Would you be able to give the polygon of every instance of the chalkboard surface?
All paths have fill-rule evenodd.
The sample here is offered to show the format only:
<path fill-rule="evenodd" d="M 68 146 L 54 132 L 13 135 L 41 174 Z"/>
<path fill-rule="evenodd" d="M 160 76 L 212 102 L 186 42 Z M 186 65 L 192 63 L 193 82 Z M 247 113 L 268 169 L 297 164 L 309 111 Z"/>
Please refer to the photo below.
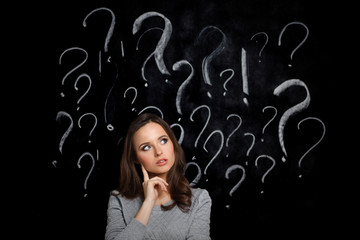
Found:
<path fill-rule="evenodd" d="M 258 239 L 268 237 L 304 237 L 313 234 L 324 234 L 337 225 L 339 210 L 334 204 L 339 187 L 333 173 L 337 166 L 336 137 L 339 132 L 334 107 L 342 111 L 338 101 L 334 99 L 338 79 L 331 48 L 338 39 L 333 29 L 337 22 L 332 18 L 336 6 L 328 5 L 317 6 L 301 1 L 146 1 L 135 0 L 124 3 L 116 1 L 56 1 L 39 15 L 36 28 L 40 29 L 37 51 L 46 54 L 37 62 L 29 61 L 33 69 L 38 69 L 38 75 L 31 80 L 38 89 L 31 96 L 37 99 L 34 115 L 45 116 L 40 119 L 41 130 L 34 131 L 41 141 L 29 142 L 34 154 L 29 166 L 31 191 L 29 225 L 37 237 L 47 239 L 103 239 L 106 223 L 106 209 L 110 190 L 117 187 L 119 164 L 124 135 L 131 120 L 141 112 L 151 112 L 161 115 L 172 127 L 185 151 L 188 163 L 185 174 L 193 187 L 207 188 L 212 198 L 211 233 L 212 239 Z"/>

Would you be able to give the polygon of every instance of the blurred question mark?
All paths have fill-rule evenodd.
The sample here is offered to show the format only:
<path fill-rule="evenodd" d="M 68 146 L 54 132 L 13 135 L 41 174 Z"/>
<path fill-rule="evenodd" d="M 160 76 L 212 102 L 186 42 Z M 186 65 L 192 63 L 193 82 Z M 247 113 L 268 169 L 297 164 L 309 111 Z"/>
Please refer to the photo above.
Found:
<path fill-rule="evenodd" d="M 251 37 L 251 39 L 252 41 L 254 37 L 260 34 L 263 34 L 265 37 L 265 42 L 262 47 L 260 51 L 259 52 L 259 57 L 260 58 L 263 50 L 267 44 L 268 42 L 268 35 L 264 32 L 259 32 L 255 34 Z M 259 62 L 261 62 L 261 60 L 259 59 Z"/>
<path fill-rule="evenodd" d="M 93 170 L 95 164 L 95 160 L 92 154 L 88 152 L 84 152 L 80 157 L 78 160 L 77 165 L 80 170 L 81 166 L 81 162 L 82 160 L 85 156 L 89 156 L 91 158 L 92 164 L 92 165 L 88 173 L 84 182 L 84 189 L 87 190 L 87 183 L 90 176 Z M 86 194 L 83 196 L 85 197 L 88 195 Z"/>
<path fill-rule="evenodd" d="M 306 91 L 306 95 L 305 99 L 301 102 L 292 107 L 291 107 L 284 112 L 279 122 L 278 128 L 278 132 L 279 140 L 282 150 L 285 155 L 282 159 L 283 163 L 284 162 L 286 161 L 285 157 L 287 157 L 287 153 L 285 148 L 284 139 L 284 129 L 288 119 L 297 113 L 305 109 L 309 106 L 310 102 L 310 94 L 308 89 L 306 85 L 303 81 L 296 79 L 291 79 L 284 82 L 274 89 L 273 94 L 277 96 L 278 96 L 287 89 L 292 86 L 299 86 L 303 87 Z"/>
<path fill-rule="evenodd" d="M 265 124 L 262 130 L 262 134 L 264 134 L 265 129 L 272 121 L 276 116 L 277 114 L 277 109 L 275 107 L 271 106 L 267 106 L 263 108 L 262 111 L 263 112 L 267 109 L 271 108 L 272 109 L 274 110 L 274 116 L 266 123 L 268 124 Z M 261 139 L 262 143 L 264 141 L 263 136 Z"/>
<path fill-rule="evenodd" d="M 164 21 L 165 25 L 164 26 L 163 32 L 154 51 L 150 56 L 154 55 L 155 61 L 160 72 L 163 74 L 171 75 L 166 66 L 163 58 L 164 52 L 169 40 L 172 33 L 172 25 L 168 18 L 166 18 L 163 14 L 156 12 L 146 12 L 138 17 L 134 22 L 132 32 L 134 36 L 137 33 L 141 27 L 143 21 L 148 18 L 153 17 L 161 17 Z"/>
<path fill-rule="evenodd" d="M 131 105 L 134 103 L 137 97 L 137 89 L 134 87 L 130 87 L 126 89 L 123 96 L 125 97 L 123 98 L 126 98 L 126 94 L 129 90 L 133 90 L 134 92 L 134 97 L 131 103 Z M 136 111 L 136 109 L 134 108 L 132 108 L 132 111 Z"/>
<path fill-rule="evenodd" d="M 274 159 L 271 156 L 267 155 L 261 155 L 257 157 L 255 161 L 255 165 L 258 169 L 258 160 L 261 158 L 267 158 L 271 160 L 272 164 L 264 173 L 261 179 L 261 182 L 264 183 L 265 179 L 265 178 L 274 167 L 276 163 Z M 260 192 L 263 193 L 263 191 Z"/>
<path fill-rule="evenodd" d="M 57 122 L 58 120 L 59 122 L 62 117 L 66 117 L 70 119 L 70 123 L 69 126 L 65 132 L 62 136 L 59 145 L 59 150 L 62 155 L 62 151 L 65 140 L 66 140 L 73 128 L 73 121 L 71 115 L 64 111 L 59 111 L 57 114 L 56 118 Z"/>
<path fill-rule="evenodd" d="M 294 54 L 299 48 L 306 40 L 309 34 L 309 30 L 307 26 L 303 23 L 302 22 L 294 21 L 294 22 L 287 23 L 280 33 L 278 41 L 278 46 L 281 46 L 281 39 L 284 33 L 288 26 L 293 25 L 300 25 L 304 27 L 306 31 L 306 33 L 304 38 L 293 50 L 290 55 L 290 59 L 292 60 Z M 290 67 L 291 67 L 291 64 L 287 65 Z"/>
<path fill-rule="evenodd" d="M 79 75 L 74 84 L 74 87 L 77 92 L 78 90 L 78 89 L 77 85 L 80 78 L 85 77 L 88 79 L 89 83 L 89 85 L 85 92 L 80 97 L 77 102 L 78 106 L 80 102 L 83 99 L 89 91 L 91 87 L 92 83 L 91 79 L 89 75 L 85 73 L 84 73 L 80 75 Z M 76 109 L 78 110 L 81 108 L 79 107 Z"/>
<path fill-rule="evenodd" d="M 146 77 L 145 76 L 145 68 L 149 60 L 155 55 L 155 51 L 151 53 L 145 60 L 141 68 L 141 73 L 142 77 L 146 82 L 148 81 Z M 139 49 L 139 45 L 140 41 L 144 35 L 148 32 L 149 32 L 153 30 L 159 30 L 163 32 L 163 29 L 162 29 L 158 27 L 153 27 L 155 28 L 151 28 L 147 30 L 142 34 L 141 35 L 138 40 L 137 42 L 136 49 L 137 50 Z M 145 83 L 145 87 L 149 86 L 148 85 L 148 83 Z"/>
<path fill-rule="evenodd" d="M 206 172 L 208 168 L 216 158 L 218 156 L 222 149 L 223 148 L 224 136 L 221 130 L 214 130 L 208 137 L 204 143 L 203 148 L 207 153 L 209 151 L 206 149 L 206 145 L 209 140 L 212 136 L 213 135 L 216 133 L 218 133 L 220 135 L 221 139 L 221 143 L 219 144 L 219 148 L 218 150 L 209 162 L 205 168 L 204 173 L 206 176 Z"/>
<path fill-rule="evenodd" d="M 325 124 L 318 118 L 312 117 L 308 117 L 300 121 L 299 122 L 297 126 L 298 129 L 300 129 L 300 124 L 304 122 L 304 121 L 313 120 L 320 122 L 322 126 L 323 130 L 323 132 L 319 140 L 308 149 L 302 156 L 299 160 L 298 163 L 298 167 L 301 168 L 301 164 L 304 157 L 314 148 L 321 142 L 325 134 L 326 129 Z M 300 173 L 299 178 L 301 178 L 301 174 Z"/>
<path fill-rule="evenodd" d="M 246 176 L 244 167 L 240 165 L 236 164 L 231 166 L 226 170 L 225 175 L 226 179 L 230 179 L 229 178 L 230 173 L 236 169 L 238 169 L 242 170 L 242 174 L 241 178 L 235 186 L 230 190 L 229 195 L 232 196 L 233 194 L 239 187 L 244 180 Z"/>
<path fill-rule="evenodd" d="M 226 95 L 226 91 L 229 89 L 226 88 L 226 84 L 231 80 L 234 75 L 234 70 L 232 69 L 227 69 L 223 70 L 222 72 L 220 72 L 219 76 L 222 77 L 222 75 L 226 72 L 231 72 L 230 76 L 229 76 L 225 82 L 224 81 L 223 87 L 225 90 L 225 92 L 223 94 L 224 97 Z"/>
<path fill-rule="evenodd" d="M 84 114 L 79 118 L 78 123 L 79 128 L 83 128 L 81 126 L 81 119 L 82 121 L 83 117 L 88 116 L 92 116 L 94 119 L 94 126 L 92 128 L 89 133 L 89 138 L 97 125 L 97 116 L 96 118 L 95 114 L 91 113 L 86 113 Z M 91 143 L 91 142 L 90 138 L 88 142 Z"/>
<path fill-rule="evenodd" d="M 202 73 L 204 81 L 206 84 L 212 86 L 212 85 L 209 74 L 210 74 L 210 69 L 211 69 L 209 64 L 213 61 L 213 59 L 221 53 L 225 47 L 225 46 L 227 39 L 224 33 L 218 28 L 214 26 L 207 26 L 200 32 L 197 38 L 196 42 L 199 42 L 202 38 L 205 33 L 207 34 L 205 36 L 215 31 L 217 31 L 221 33 L 222 37 L 222 39 L 220 43 L 217 48 L 212 51 L 211 54 L 205 57 L 204 58 L 202 62 Z M 208 97 L 212 99 L 210 92 L 207 92 Z"/>
<path fill-rule="evenodd" d="M 194 147 L 197 147 L 198 142 L 200 138 L 200 137 L 203 133 L 208 124 L 211 117 L 211 112 L 210 108 L 206 105 L 201 105 L 199 106 L 193 110 L 193 111 L 190 116 L 190 120 L 193 121 L 194 121 L 193 116 L 197 110 L 198 111 L 200 108 L 204 108 L 208 110 L 208 116 L 204 126 L 203 127 L 198 136 L 195 142 Z"/>
<path fill-rule="evenodd" d="M 104 52 L 108 52 L 108 45 L 111 38 L 112 37 L 115 25 L 115 15 L 111 9 L 105 7 L 101 7 L 93 10 L 87 15 L 86 16 L 83 21 L 83 26 L 86 27 L 87 27 L 87 23 L 86 22 L 89 16 L 98 11 L 104 11 L 102 10 L 108 11 L 111 15 L 112 18 L 111 21 L 106 37 L 104 45 Z"/>

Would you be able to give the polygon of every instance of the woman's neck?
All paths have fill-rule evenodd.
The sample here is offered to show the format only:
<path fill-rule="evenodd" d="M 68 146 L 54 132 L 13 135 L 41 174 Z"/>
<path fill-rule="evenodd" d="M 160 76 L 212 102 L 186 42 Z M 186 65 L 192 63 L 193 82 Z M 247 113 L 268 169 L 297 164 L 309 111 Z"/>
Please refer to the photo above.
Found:
<path fill-rule="evenodd" d="M 171 196 L 169 192 L 167 192 L 161 191 L 159 195 L 157 201 L 156 199 L 155 205 L 163 205 L 169 202 L 170 200 L 171 202 Z"/>
<path fill-rule="evenodd" d="M 161 178 L 165 181 L 167 181 L 167 173 L 160 174 L 156 175 L 156 174 L 149 173 L 149 176 L 150 178 L 157 177 Z"/>

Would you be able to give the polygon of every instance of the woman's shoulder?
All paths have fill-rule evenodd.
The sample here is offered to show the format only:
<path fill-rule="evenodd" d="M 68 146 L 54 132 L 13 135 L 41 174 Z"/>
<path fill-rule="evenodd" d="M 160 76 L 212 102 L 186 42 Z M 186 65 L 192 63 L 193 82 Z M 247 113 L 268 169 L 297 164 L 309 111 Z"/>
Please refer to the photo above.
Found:
<path fill-rule="evenodd" d="M 200 188 L 196 188 L 192 187 L 191 190 L 192 190 L 192 194 L 195 196 L 204 195 L 204 194 L 207 195 L 205 194 L 209 195 L 208 191 L 206 190 L 208 189 Z"/>
<path fill-rule="evenodd" d="M 193 202 L 196 201 L 203 202 L 210 201 L 211 203 L 211 198 L 208 191 L 206 189 L 200 188 L 192 188 Z"/>

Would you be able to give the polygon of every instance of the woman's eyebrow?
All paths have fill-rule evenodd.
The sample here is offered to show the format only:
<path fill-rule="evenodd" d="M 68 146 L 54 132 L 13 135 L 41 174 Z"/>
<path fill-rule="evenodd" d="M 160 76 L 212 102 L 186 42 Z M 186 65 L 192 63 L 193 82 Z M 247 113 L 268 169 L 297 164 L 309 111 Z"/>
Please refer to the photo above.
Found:
<path fill-rule="evenodd" d="M 163 135 L 158 138 L 159 140 L 165 137 L 169 137 L 165 134 Z"/>

